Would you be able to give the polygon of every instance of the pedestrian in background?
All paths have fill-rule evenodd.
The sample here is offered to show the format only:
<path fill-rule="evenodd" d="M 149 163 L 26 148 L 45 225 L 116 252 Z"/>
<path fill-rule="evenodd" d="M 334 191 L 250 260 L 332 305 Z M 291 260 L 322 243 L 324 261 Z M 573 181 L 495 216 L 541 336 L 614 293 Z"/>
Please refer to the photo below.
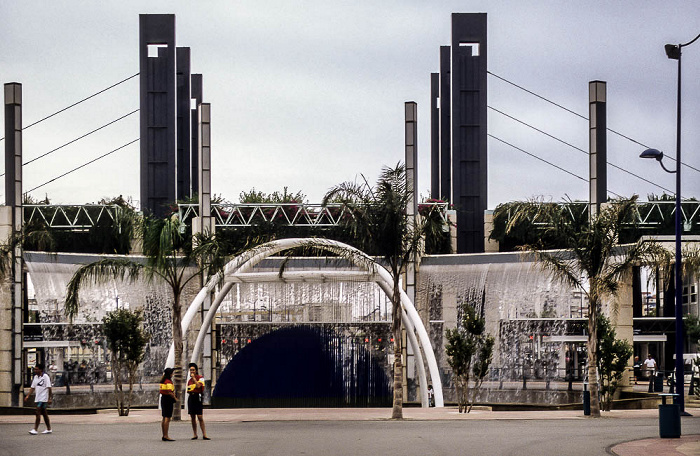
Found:
<path fill-rule="evenodd" d="M 35 423 L 33 428 L 28 432 L 33 435 L 37 435 L 41 419 L 41 416 L 43 416 L 46 428 L 41 434 L 51 434 L 52 430 L 47 411 L 47 406 L 52 403 L 53 397 L 52 386 L 50 376 L 44 372 L 44 364 L 38 363 L 34 368 L 34 376 L 29 393 L 24 397 L 25 403 L 31 395 L 35 393 L 35 398 L 34 400 L 36 408 L 35 413 Z"/>
<path fill-rule="evenodd" d="M 652 380 L 655 370 L 656 372 L 657 366 L 656 361 L 650 353 L 647 358 L 644 362 L 645 369 L 647 372 L 647 377 Z"/>

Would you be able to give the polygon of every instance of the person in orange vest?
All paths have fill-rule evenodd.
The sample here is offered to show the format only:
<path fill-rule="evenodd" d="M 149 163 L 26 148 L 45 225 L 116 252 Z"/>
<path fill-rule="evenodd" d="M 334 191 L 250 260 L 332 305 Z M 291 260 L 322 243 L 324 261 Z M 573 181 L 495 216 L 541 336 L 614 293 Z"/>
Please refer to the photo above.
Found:
<path fill-rule="evenodd" d="M 206 433 L 205 424 L 203 418 L 203 395 L 205 384 L 203 377 L 198 372 L 198 367 L 196 363 L 190 363 L 188 367 L 190 377 L 187 384 L 188 402 L 187 400 L 188 412 L 191 418 L 191 422 L 193 433 L 192 441 L 198 439 L 197 430 L 197 419 L 199 422 L 204 440 L 210 440 Z"/>
<path fill-rule="evenodd" d="M 172 381 L 172 376 L 174 369 L 170 368 L 166 368 L 160 383 L 160 393 L 162 416 L 162 421 L 161 425 L 162 429 L 162 440 L 165 441 L 175 441 L 169 437 L 169 424 L 173 414 L 173 409 L 177 399 L 173 382 Z"/>

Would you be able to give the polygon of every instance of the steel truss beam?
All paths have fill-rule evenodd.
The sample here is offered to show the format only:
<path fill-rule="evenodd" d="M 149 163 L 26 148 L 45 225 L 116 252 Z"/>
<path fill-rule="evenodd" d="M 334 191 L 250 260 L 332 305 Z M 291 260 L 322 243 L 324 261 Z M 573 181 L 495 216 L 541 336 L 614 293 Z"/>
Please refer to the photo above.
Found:
<path fill-rule="evenodd" d="M 635 223 L 641 227 L 650 228 L 654 228 L 666 224 L 673 223 L 675 215 L 675 201 L 654 201 L 652 202 L 642 202 L 637 205 L 637 209 L 634 213 L 635 219 Z M 681 215 L 685 231 L 689 231 L 694 226 L 700 224 L 700 201 L 684 201 L 681 206 L 682 213 Z M 587 203 L 581 202 L 579 203 L 564 203 L 566 210 L 570 215 L 572 219 L 580 219 L 587 218 L 589 209 Z M 544 225 L 550 223 L 544 217 L 537 215 L 530 221 L 535 224 Z"/>
<path fill-rule="evenodd" d="M 324 206 L 320 204 L 296 203 L 230 204 L 212 203 L 212 217 L 215 221 L 216 227 L 243 227 L 273 222 L 293 226 L 318 227 L 330 227 L 339 225 L 346 217 L 353 217 L 351 211 L 342 204 L 331 204 Z M 443 221 L 447 224 L 447 215 L 448 203 L 422 203 L 418 205 L 419 213 L 427 213 L 432 209 L 439 213 Z M 179 215 L 181 220 L 186 221 L 193 217 L 199 216 L 197 204 L 179 204 Z"/>
<path fill-rule="evenodd" d="M 25 226 L 36 222 L 45 224 L 48 228 L 76 231 L 84 231 L 89 229 L 98 224 L 106 218 L 113 223 L 118 219 L 119 212 L 123 210 L 120 206 L 114 205 L 40 205 L 24 204 L 24 210 Z"/>

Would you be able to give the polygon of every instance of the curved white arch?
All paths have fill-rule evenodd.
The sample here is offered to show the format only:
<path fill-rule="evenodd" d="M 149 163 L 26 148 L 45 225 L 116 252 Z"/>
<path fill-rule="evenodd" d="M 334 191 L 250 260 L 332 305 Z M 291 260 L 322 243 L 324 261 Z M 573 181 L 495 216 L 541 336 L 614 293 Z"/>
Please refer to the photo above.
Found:
<path fill-rule="evenodd" d="M 393 282 L 388 271 L 363 252 L 349 245 L 333 240 L 310 238 L 290 238 L 269 242 L 240 254 L 226 265 L 223 272 L 210 278 L 188 308 L 182 322 L 183 333 L 186 331 L 207 295 L 211 293 L 224 277 L 249 270 L 258 263 L 268 257 L 285 250 L 298 247 L 313 247 L 338 253 L 356 265 L 377 275 L 376 281 L 382 290 L 391 298 L 393 291 Z M 435 403 L 437 407 L 444 407 L 441 381 L 437 364 L 427 332 L 414 306 L 404 291 L 400 289 L 403 323 L 407 331 L 409 342 L 413 348 L 419 373 L 422 406 L 427 408 L 427 383 L 422 353 L 425 354 L 435 392 Z M 233 285 L 231 282 L 224 284 L 203 320 L 192 355 L 193 361 L 198 357 L 206 331 L 211 324 L 220 304 Z M 174 366 L 174 348 L 172 344 L 165 366 Z M 420 342 L 419 346 L 416 334 Z"/>

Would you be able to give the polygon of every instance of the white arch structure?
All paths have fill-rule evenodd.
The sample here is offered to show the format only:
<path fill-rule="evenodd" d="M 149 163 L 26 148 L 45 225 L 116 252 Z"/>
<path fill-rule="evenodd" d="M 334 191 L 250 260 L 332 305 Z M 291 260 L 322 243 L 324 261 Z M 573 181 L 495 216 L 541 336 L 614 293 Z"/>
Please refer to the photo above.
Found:
<path fill-rule="evenodd" d="M 346 271 L 313 271 L 287 272 L 283 275 L 285 280 L 330 279 L 375 281 L 390 299 L 393 294 L 393 281 L 388 271 L 363 252 L 351 246 L 334 240 L 310 238 L 290 238 L 268 242 L 245 252 L 232 259 L 224 268 L 223 272 L 211 277 L 193 300 L 182 319 L 183 335 L 189 327 L 197 312 L 208 295 L 214 291 L 218 283 L 224 282 L 203 320 L 190 360 L 194 363 L 199 356 L 205 336 L 223 299 L 230 291 L 234 283 L 252 279 L 268 282 L 272 276 L 281 281 L 279 273 L 249 273 L 253 267 L 266 258 L 282 251 L 300 247 L 316 248 L 338 254 L 364 270 L 364 272 Z M 435 396 L 435 406 L 444 407 L 442 387 L 436 359 L 427 332 L 413 304 L 405 292 L 401 290 L 402 321 L 415 356 L 418 369 L 422 407 L 428 407 L 427 381 L 425 369 L 424 356 L 428 366 Z M 171 345 L 165 367 L 174 367 L 174 345 Z"/>

